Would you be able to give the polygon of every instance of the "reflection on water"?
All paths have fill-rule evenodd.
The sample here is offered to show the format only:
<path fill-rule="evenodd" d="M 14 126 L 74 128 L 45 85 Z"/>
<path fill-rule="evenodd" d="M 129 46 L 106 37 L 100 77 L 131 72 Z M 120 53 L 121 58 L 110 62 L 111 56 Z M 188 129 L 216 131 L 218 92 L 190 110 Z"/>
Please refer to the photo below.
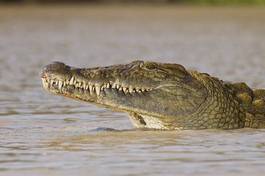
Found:
<path fill-rule="evenodd" d="M 264 74 L 265 76 L 265 22 L 265 13 L 264 9 L 226 8 L 201 9 L 182 7 L 117 7 L 113 6 L 105 7 L 60 7 L 53 8 L 46 6 L 45 8 L 33 7 L 0 7 L 0 175 L 55 175 L 194 175 L 263 175 L 265 160 L 265 130 L 244 129 L 228 131 L 215 130 L 195 131 L 160 131 L 138 130 L 133 129 L 126 114 L 111 111 L 88 104 L 50 95 L 41 88 L 39 74 L 41 67 L 56 59 L 71 65 L 82 67 L 113 64 L 130 62 L 136 58 L 142 58 L 148 60 L 179 63 L 191 68 L 210 73 L 229 81 L 246 81 L 250 85 L 256 87 L 265 87 Z"/>

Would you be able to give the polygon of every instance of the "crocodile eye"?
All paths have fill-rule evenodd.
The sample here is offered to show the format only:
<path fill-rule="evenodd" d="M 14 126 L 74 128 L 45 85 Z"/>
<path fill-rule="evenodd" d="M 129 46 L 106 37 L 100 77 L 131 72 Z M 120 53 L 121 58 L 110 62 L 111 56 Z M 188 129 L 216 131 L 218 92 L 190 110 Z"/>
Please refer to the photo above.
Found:
<path fill-rule="evenodd" d="M 149 64 L 145 66 L 146 69 L 151 70 L 157 70 L 157 66 L 153 64 Z"/>

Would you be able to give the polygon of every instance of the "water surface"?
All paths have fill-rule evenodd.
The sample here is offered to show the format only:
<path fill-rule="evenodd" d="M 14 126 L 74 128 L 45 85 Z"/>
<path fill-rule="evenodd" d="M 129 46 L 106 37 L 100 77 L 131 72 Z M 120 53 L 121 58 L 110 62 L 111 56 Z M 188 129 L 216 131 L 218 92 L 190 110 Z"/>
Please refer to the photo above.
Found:
<path fill-rule="evenodd" d="M 251 87 L 265 87 L 265 12 L 263 8 L 202 8 L 180 7 L 137 7 L 133 6 L 125 7 L 120 6 L 28 7 L 0 7 L 0 175 L 8 176 L 27 175 L 33 176 L 40 175 L 128 175 L 132 176 L 153 175 L 264 175 L 265 169 L 265 130 L 244 129 L 228 131 L 215 130 L 162 132 L 158 131 L 144 131 L 134 130 L 128 119 L 127 114 L 114 112 L 88 104 L 51 95 L 42 89 L 39 74 L 42 67 L 55 59 L 77 67 L 90 67 L 129 62 L 138 59 L 178 63 L 190 68 L 205 72 L 229 81 L 246 81 Z"/>

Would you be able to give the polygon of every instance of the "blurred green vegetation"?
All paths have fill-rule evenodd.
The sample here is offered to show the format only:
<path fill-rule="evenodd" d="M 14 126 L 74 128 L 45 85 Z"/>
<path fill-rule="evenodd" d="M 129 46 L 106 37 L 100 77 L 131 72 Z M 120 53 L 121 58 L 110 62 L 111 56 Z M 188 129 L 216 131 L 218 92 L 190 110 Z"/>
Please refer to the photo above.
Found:
<path fill-rule="evenodd" d="M 183 3 L 196 4 L 215 5 L 265 5 L 265 0 L 182 0 Z"/>
<path fill-rule="evenodd" d="M 95 3 L 151 3 L 149 4 L 156 3 L 168 3 L 177 4 L 206 5 L 265 5 L 265 0 L 0 0 L 0 2 L 9 3 L 66 3 L 78 3 L 82 2 Z"/>

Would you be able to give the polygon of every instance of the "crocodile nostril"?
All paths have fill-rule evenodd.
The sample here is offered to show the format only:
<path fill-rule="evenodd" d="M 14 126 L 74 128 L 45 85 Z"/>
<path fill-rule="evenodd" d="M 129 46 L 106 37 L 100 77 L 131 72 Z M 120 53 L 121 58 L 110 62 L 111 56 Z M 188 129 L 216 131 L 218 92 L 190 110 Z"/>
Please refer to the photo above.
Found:
<path fill-rule="evenodd" d="M 61 73 L 62 74 L 68 73 L 70 71 L 70 67 L 61 62 L 55 61 L 57 62 L 54 62 L 50 64 L 45 66 L 42 71 L 41 73 L 41 77 L 44 78 L 48 76 L 50 74 L 56 73 L 59 74 Z"/>
<path fill-rule="evenodd" d="M 64 63 L 60 62 L 56 62 L 58 61 L 54 62 L 50 64 L 45 66 L 43 70 L 44 71 L 59 71 L 57 70 L 65 69 L 67 67 Z"/>
<path fill-rule="evenodd" d="M 41 78 L 46 79 L 47 77 L 46 73 L 43 71 L 40 73 Z"/>

